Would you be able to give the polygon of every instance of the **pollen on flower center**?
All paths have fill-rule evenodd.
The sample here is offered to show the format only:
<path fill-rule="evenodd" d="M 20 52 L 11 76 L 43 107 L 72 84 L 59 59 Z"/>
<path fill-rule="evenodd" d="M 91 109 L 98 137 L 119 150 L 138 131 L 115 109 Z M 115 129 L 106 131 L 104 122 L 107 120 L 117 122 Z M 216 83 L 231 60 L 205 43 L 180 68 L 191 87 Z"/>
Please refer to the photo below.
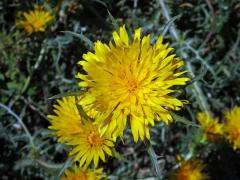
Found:
<path fill-rule="evenodd" d="M 84 180 L 88 180 L 87 174 L 81 174 L 77 175 L 76 177 L 73 177 L 77 180 L 79 179 Z"/>
<path fill-rule="evenodd" d="M 240 130 L 239 130 L 236 128 L 232 130 L 232 135 L 233 139 L 238 139 L 240 136 Z"/>
<path fill-rule="evenodd" d="M 91 146 L 101 146 L 103 144 L 103 140 L 98 133 L 94 132 L 91 132 L 88 137 L 88 142 L 89 142 Z"/>
<path fill-rule="evenodd" d="M 136 91 L 138 87 L 138 83 L 137 82 L 133 80 L 129 80 L 127 83 L 126 87 L 130 93 L 135 92 Z"/>
<path fill-rule="evenodd" d="M 43 24 L 41 20 L 37 20 L 33 22 L 33 27 L 36 28 L 40 28 L 44 25 Z"/>

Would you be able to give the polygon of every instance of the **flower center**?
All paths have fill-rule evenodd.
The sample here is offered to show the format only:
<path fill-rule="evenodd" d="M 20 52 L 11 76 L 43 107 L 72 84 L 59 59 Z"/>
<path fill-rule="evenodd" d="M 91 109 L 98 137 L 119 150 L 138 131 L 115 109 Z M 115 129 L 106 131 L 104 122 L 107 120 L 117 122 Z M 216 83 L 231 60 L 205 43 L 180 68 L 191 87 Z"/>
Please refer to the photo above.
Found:
<path fill-rule="evenodd" d="M 91 132 L 88 137 L 88 142 L 89 142 L 91 146 L 101 146 L 103 144 L 103 140 L 98 133 L 94 132 Z"/>
<path fill-rule="evenodd" d="M 232 139 L 236 140 L 240 139 L 240 130 L 236 128 L 234 128 L 231 133 Z"/>
<path fill-rule="evenodd" d="M 129 82 L 128 80 L 127 87 L 127 88 L 129 92 L 133 92 L 136 91 L 137 87 L 138 89 L 138 85 L 136 81 L 132 80 L 130 80 Z"/>
<path fill-rule="evenodd" d="M 129 92 L 130 93 L 134 93 L 139 87 L 139 83 L 137 78 L 133 76 L 135 75 L 124 72 L 126 71 L 121 70 L 119 70 L 119 72 L 118 76 L 120 80 L 119 84 L 120 83 L 122 87 L 123 88 Z"/>
<path fill-rule="evenodd" d="M 75 175 L 77 176 L 72 177 L 72 179 L 70 180 L 88 180 L 87 174 L 86 173 L 82 173 L 80 174 Z"/>
<path fill-rule="evenodd" d="M 41 20 L 37 20 L 32 23 L 34 24 L 32 24 L 35 29 L 40 29 L 41 28 L 43 24 Z"/>

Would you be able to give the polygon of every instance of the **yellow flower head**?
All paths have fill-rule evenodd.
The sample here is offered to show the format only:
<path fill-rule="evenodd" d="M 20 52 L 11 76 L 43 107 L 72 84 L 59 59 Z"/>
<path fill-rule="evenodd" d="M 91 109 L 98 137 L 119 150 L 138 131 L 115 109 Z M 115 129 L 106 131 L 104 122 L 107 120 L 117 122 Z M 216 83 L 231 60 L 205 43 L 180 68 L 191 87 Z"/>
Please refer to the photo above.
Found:
<path fill-rule="evenodd" d="M 100 113 L 96 119 L 97 123 L 101 123 L 102 129 L 112 134 L 115 139 L 118 136 L 122 136 L 128 120 L 130 124 L 135 143 L 139 138 L 144 141 L 144 138 L 150 139 L 149 128 L 149 124 L 154 125 L 154 120 L 168 122 L 173 120 L 168 110 L 178 110 L 182 107 L 184 103 L 169 94 L 177 91 L 172 89 L 173 86 L 181 85 L 185 85 L 189 78 L 179 77 L 187 71 L 180 71 L 179 68 L 185 63 L 174 54 L 170 55 L 170 53 L 173 49 L 168 47 L 168 44 L 163 44 L 163 38 L 159 37 L 155 44 L 151 45 L 151 40 L 150 35 L 140 38 L 141 28 L 135 30 L 133 41 L 130 41 L 125 26 L 120 28 L 119 33 L 113 31 L 113 37 L 114 43 L 110 42 L 106 44 L 99 41 L 95 42 L 94 53 L 90 52 L 83 55 L 83 60 L 79 62 L 87 74 L 78 73 L 76 77 L 81 79 L 80 86 L 87 87 L 88 91 L 80 102 L 83 107 L 90 106 L 90 109 L 94 109 Z"/>
<path fill-rule="evenodd" d="M 208 175 L 205 173 L 203 173 L 203 170 L 205 166 L 202 161 L 198 160 L 199 159 L 195 159 L 185 160 L 181 159 L 180 162 L 180 166 L 178 170 L 173 174 L 173 179 L 176 180 L 204 180 L 208 179 Z"/>
<path fill-rule="evenodd" d="M 106 175 L 102 173 L 103 168 L 93 170 L 81 169 L 83 168 L 79 167 L 75 164 L 73 168 L 69 170 L 70 169 L 65 170 L 65 176 L 61 177 L 60 180 L 100 180 L 106 177 Z"/>
<path fill-rule="evenodd" d="M 73 140 L 69 141 L 68 145 L 70 145 L 74 147 L 70 153 L 70 155 L 75 155 L 75 161 L 80 160 L 80 166 L 84 166 L 86 167 L 93 161 L 95 166 L 97 167 L 100 159 L 104 162 L 105 162 L 105 154 L 112 156 L 112 149 L 114 146 L 114 144 L 112 140 L 109 135 L 106 134 L 106 133 L 102 135 L 97 125 L 95 125 L 90 121 L 84 121 L 82 128 L 83 129 L 83 133 L 79 133 Z"/>
<path fill-rule="evenodd" d="M 83 119 L 79 114 L 76 103 L 77 103 L 76 97 L 66 97 L 61 100 L 58 100 L 58 105 L 54 105 L 54 111 L 56 115 L 48 115 L 49 120 L 50 118 L 51 125 L 49 128 L 55 131 L 55 136 L 59 137 L 59 141 L 68 145 L 74 148 L 70 152 L 70 156 L 75 155 L 75 161 L 80 160 L 80 166 L 87 167 L 92 161 L 97 167 L 100 159 L 105 162 L 105 154 L 112 156 L 112 149 L 114 146 L 112 139 L 107 133 L 101 133 L 99 128 L 96 124 L 95 126 L 92 121 Z"/>
<path fill-rule="evenodd" d="M 16 24 L 23 27 L 28 34 L 29 35 L 30 35 L 34 32 L 43 31 L 45 31 L 45 26 L 48 22 L 52 20 L 53 18 L 50 13 L 50 12 L 45 10 L 40 6 L 35 6 L 33 11 L 32 9 L 29 13 L 25 12 L 23 13 L 24 19 L 18 20 L 17 20 Z"/>
<path fill-rule="evenodd" d="M 223 126 L 224 125 L 218 122 L 218 118 L 211 118 L 211 117 L 208 113 L 200 112 L 202 113 L 198 113 L 197 118 L 203 129 L 205 133 L 206 138 L 210 141 L 214 142 L 215 141 L 219 138 L 220 135 L 223 135 L 224 131 Z"/>
<path fill-rule="evenodd" d="M 234 151 L 235 150 L 238 148 L 240 148 L 240 107 L 236 107 L 231 110 L 231 111 L 226 113 L 225 115 L 225 119 L 226 123 L 225 128 L 227 138 L 229 141 L 229 142 L 233 144 Z"/>
<path fill-rule="evenodd" d="M 72 139 L 77 135 L 83 131 L 81 127 L 82 118 L 81 117 L 79 113 L 78 109 L 76 105 L 76 98 L 73 96 L 68 96 L 70 97 L 65 97 L 60 100 L 56 101 L 59 103 L 53 106 L 55 115 L 48 115 L 48 117 L 51 121 L 51 126 L 49 126 L 49 129 L 51 129 L 55 131 L 54 135 L 55 134 L 58 138 L 59 137 L 58 141 L 63 143 Z"/>

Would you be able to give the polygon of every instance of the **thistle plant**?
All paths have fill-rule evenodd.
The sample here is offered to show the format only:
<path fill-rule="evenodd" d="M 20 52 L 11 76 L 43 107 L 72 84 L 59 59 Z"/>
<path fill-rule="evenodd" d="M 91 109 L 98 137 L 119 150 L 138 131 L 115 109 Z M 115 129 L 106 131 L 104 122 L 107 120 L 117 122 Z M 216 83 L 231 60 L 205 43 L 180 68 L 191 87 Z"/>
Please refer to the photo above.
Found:
<path fill-rule="evenodd" d="M 156 0 L 152 1 L 119 1 L 103 0 L 93 1 L 77 0 L 71 1 L 63 0 L 51 1 L 25 2 L 3 0 L 0 4 L 0 21 L 1 25 L 0 40 L 0 140 L 1 144 L 0 161 L 1 179 L 60 179 L 64 180 L 82 179 L 86 180 L 103 179 L 160 179 L 181 180 L 230 179 L 239 179 L 240 166 L 239 87 L 240 64 L 239 59 L 240 27 L 236 22 L 240 17 L 238 12 L 240 5 L 238 1 L 210 0 L 189 2 Z"/>

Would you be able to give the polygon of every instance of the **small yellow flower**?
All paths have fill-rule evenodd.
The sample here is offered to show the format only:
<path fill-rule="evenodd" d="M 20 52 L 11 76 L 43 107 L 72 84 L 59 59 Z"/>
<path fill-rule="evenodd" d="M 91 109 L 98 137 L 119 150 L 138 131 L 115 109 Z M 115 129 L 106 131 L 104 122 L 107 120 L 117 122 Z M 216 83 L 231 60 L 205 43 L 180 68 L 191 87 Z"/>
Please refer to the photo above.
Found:
<path fill-rule="evenodd" d="M 194 159 L 186 160 L 180 159 L 180 166 L 174 174 L 172 179 L 177 180 L 204 180 L 208 179 L 208 175 L 207 174 L 203 172 L 203 170 L 205 166 L 202 161 L 192 158 Z"/>
<path fill-rule="evenodd" d="M 52 20 L 53 18 L 50 13 L 50 12 L 45 10 L 40 6 L 35 6 L 34 9 L 27 13 L 28 12 L 24 12 L 23 14 L 24 18 L 20 20 L 17 20 L 16 24 L 23 27 L 28 34 L 29 35 L 30 35 L 34 32 L 43 31 L 45 31 L 45 26 L 48 22 Z"/>
<path fill-rule="evenodd" d="M 55 115 L 48 115 L 48 117 L 51 121 L 51 126 L 49 126 L 49 129 L 51 129 L 55 131 L 54 135 L 55 134 L 58 138 L 59 137 L 58 141 L 63 143 L 70 140 L 76 136 L 78 134 L 82 132 L 81 124 L 82 120 L 77 107 L 76 104 L 76 98 L 72 96 L 73 97 L 69 96 L 70 97 L 65 97 L 60 100 L 56 101 L 59 103 L 53 106 Z"/>
<path fill-rule="evenodd" d="M 239 148 L 240 148 L 240 107 L 234 107 L 231 111 L 226 113 L 225 116 L 225 122 L 226 120 L 225 129 L 227 138 L 229 141 L 229 142 L 233 144 L 233 149 L 235 150 Z"/>
<path fill-rule="evenodd" d="M 83 107 L 96 110 L 100 114 L 96 118 L 96 122 L 100 124 L 102 129 L 112 134 L 114 138 L 123 136 L 123 132 L 128 121 L 131 127 L 133 136 L 135 143 L 139 138 L 144 141 L 145 137 L 150 140 L 149 128 L 149 124 L 154 126 L 154 121 L 163 121 L 167 123 L 173 120 L 168 110 L 180 110 L 185 103 L 171 95 L 177 90 L 173 90 L 173 86 L 185 85 L 189 78 L 180 76 L 186 72 L 179 69 L 185 63 L 174 54 L 169 53 L 174 49 L 168 47 L 168 44 L 163 44 L 163 38 L 159 37 L 155 44 L 151 45 L 151 40 L 150 35 L 140 38 L 141 28 L 135 30 L 133 41 L 130 41 L 124 25 L 118 32 L 113 32 L 114 43 L 110 41 L 108 45 L 99 41 L 95 42 L 94 53 L 89 52 L 83 55 L 83 60 L 78 62 L 86 72 L 86 74 L 77 73 L 76 77 L 82 80 L 79 85 L 89 89 L 80 102 Z"/>
<path fill-rule="evenodd" d="M 58 105 L 54 105 L 54 109 L 55 115 L 48 115 L 51 125 L 49 128 L 55 131 L 55 135 L 59 138 L 58 141 L 70 146 L 73 148 L 70 152 L 70 156 L 76 155 L 74 161 L 80 161 L 80 166 L 87 167 L 92 161 L 97 168 L 100 159 L 105 162 L 105 154 L 112 156 L 112 148 L 114 147 L 114 143 L 111 137 L 106 133 L 101 133 L 101 132 L 98 126 L 94 124 L 91 120 L 86 120 L 81 117 L 78 110 L 77 105 L 77 101 L 78 101 L 76 97 L 65 97 L 61 100 L 58 100 Z"/>
<path fill-rule="evenodd" d="M 202 113 L 198 113 L 197 118 L 203 129 L 205 133 L 206 138 L 210 141 L 214 142 L 215 141 L 219 138 L 220 135 L 223 135 L 224 131 L 223 126 L 224 125 L 218 122 L 218 118 L 211 118 L 211 117 L 208 113 L 200 112 Z"/>
<path fill-rule="evenodd" d="M 105 179 L 106 175 L 102 173 L 103 169 L 102 168 L 93 170 L 85 169 L 81 169 L 83 168 L 79 167 L 75 164 L 73 168 L 65 170 L 65 176 L 61 177 L 60 180 L 98 180 Z"/>
<path fill-rule="evenodd" d="M 106 134 L 106 133 L 102 135 L 97 125 L 94 125 L 93 122 L 89 121 L 84 121 L 82 126 L 83 132 L 78 134 L 75 138 L 68 142 L 67 144 L 72 146 L 74 147 L 70 153 L 70 155 L 75 155 L 75 161 L 79 160 L 80 162 L 80 166 L 84 166 L 83 165 L 87 167 L 93 161 L 94 164 L 97 168 L 100 158 L 104 163 L 105 161 L 105 154 L 112 156 L 112 149 L 114 146 L 113 140 L 109 137 L 111 136 Z"/>

